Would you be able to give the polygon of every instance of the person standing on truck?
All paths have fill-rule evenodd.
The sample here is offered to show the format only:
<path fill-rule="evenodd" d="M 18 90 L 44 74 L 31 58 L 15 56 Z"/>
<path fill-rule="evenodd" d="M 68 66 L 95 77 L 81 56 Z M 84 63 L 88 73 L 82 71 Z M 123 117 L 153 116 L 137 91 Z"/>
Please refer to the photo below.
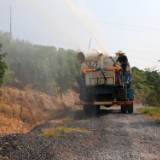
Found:
<path fill-rule="evenodd" d="M 125 74 L 127 66 L 128 60 L 126 55 L 125 57 L 125 53 L 121 51 L 117 52 L 117 53 L 119 56 L 116 62 L 120 62 L 121 66 L 123 69 L 123 83 L 125 80 Z"/>

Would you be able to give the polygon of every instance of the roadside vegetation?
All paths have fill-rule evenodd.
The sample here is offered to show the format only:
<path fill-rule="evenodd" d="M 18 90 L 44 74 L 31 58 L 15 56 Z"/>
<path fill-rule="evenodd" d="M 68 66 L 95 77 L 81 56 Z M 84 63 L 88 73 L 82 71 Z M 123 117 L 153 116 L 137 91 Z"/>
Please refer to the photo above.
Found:
<path fill-rule="evenodd" d="M 0 89 L 0 102 L 1 100 L 0 109 L 0 133 L 2 134 L 19 133 L 26 133 L 36 126 L 62 114 L 64 114 L 68 112 L 73 110 L 80 109 L 79 106 L 74 106 L 74 100 L 78 98 L 78 94 L 72 90 L 69 90 L 69 94 L 65 94 L 64 96 L 65 102 L 61 99 L 60 95 L 56 96 L 54 96 L 48 95 L 42 92 L 31 90 L 31 89 L 27 87 L 23 90 L 21 90 L 13 88 L 6 87 Z M 71 115 L 66 117 L 62 120 L 65 122 L 72 120 L 74 118 L 73 115 Z M 73 96 L 77 95 L 77 97 Z"/>
<path fill-rule="evenodd" d="M 141 70 L 140 71 L 137 67 L 133 67 L 132 70 L 133 83 L 132 86 L 134 88 L 135 92 L 135 101 L 136 103 L 140 103 L 144 105 L 145 106 L 153 106 L 160 107 L 160 71 L 155 69 L 156 68 L 150 68 L 143 70 L 145 71 Z"/>
<path fill-rule="evenodd" d="M 3 82 L 4 78 L 4 77 L 6 74 L 5 75 L 7 68 L 8 70 L 8 67 L 5 61 L 4 62 L 4 57 L 9 54 L 6 52 L 2 54 L 1 52 L 0 57 L 0 88 L 1 86 L 2 85 L 4 81 Z M 2 46 L 3 47 L 1 43 L 0 44 L 0 53 L 1 51 Z"/>
<path fill-rule="evenodd" d="M 9 56 L 5 57 L 5 61 L 8 66 L 8 70 L 5 75 L 4 80 L 5 84 L 9 84 L 17 88 L 22 89 L 29 85 L 34 89 L 45 92 L 45 93 L 54 95 L 55 94 L 60 94 L 62 99 L 64 93 L 67 93 L 67 90 L 75 85 L 75 82 L 78 81 L 79 77 L 80 64 L 76 58 L 77 54 L 75 50 L 59 48 L 52 46 L 47 46 L 35 45 L 27 41 L 16 39 L 11 45 L 9 38 L 9 33 L 4 32 L 0 31 L 0 41 L 3 45 L 2 51 L 9 53 Z M 5 56 L 5 54 L 0 56 Z"/>
<path fill-rule="evenodd" d="M 51 137 L 56 137 L 61 136 L 65 133 L 79 132 L 92 133 L 92 131 L 89 131 L 84 128 L 76 127 L 77 128 L 65 127 L 66 123 L 73 120 L 75 118 L 73 117 L 71 118 L 67 116 L 68 117 L 64 117 L 63 120 L 62 118 L 60 123 L 57 123 L 53 122 L 53 127 L 52 127 L 48 129 L 44 129 L 42 130 L 42 134 L 39 136 L 43 136 L 48 138 Z M 86 120 L 87 121 L 80 121 L 78 122 L 85 123 L 90 122 Z"/>
<path fill-rule="evenodd" d="M 160 107 L 141 107 L 136 110 L 138 111 L 145 114 L 147 116 L 152 118 L 150 119 L 156 120 L 160 120 Z"/>
<path fill-rule="evenodd" d="M 132 68 L 133 78 L 133 85 L 132 85 L 135 90 L 135 102 L 140 103 L 142 103 L 144 107 L 139 108 L 136 110 L 144 114 L 154 120 L 160 120 L 160 71 L 155 68 L 149 68 L 144 71 L 137 69 L 139 68 L 134 67 Z"/>
<path fill-rule="evenodd" d="M 62 136 L 63 133 L 68 133 L 79 132 L 92 133 L 92 131 L 89 131 L 83 128 L 78 127 L 76 128 L 61 127 L 57 127 L 59 128 L 53 128 L 42 130 L 42 132 L 41 136 L 48 137 L 46 138 L 53 137 Z"/>
<path fill-rule="evenodd" d="M 26 133 L 38 124 L 43 123 L 47 120 L 55 117 L 59 115 L 75 109 L 74 102 L 76 99 L 77 94 L 73 91 L 72 86 L 76 90 L 75 82 L 79 79 L 79 71 L 80 65 L 77 61 L 76 56 L 76 51 L 68 49 L 68 50 L 61 48 L 58 49 L 53 46 L 48 46 L 34 45 L 28 41 L 20 40 L 16 39 L 10 45 L 9 34 L 5 32 L 0 31 L 0 50 L 4 54 L 0 54 L 0 85 L 3 84 L 0 90 L 0 99 L 1 103 L 0 108 L 0 133 L 4 134 L 17 133 Z M 66 121 L 70 119 L 67 117 Z M 65 99 L 65 102 L 62 100 Z"/>

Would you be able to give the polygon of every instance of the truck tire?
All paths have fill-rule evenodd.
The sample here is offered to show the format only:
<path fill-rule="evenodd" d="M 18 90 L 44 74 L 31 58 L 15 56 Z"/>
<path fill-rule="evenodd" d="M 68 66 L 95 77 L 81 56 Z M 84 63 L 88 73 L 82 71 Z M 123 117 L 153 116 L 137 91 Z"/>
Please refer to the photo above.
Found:
<path fill-rule="evenodd" d="M 95 108 L 96 106 L 96 111 L 99 111 L 100 109 L 100 105 L 96 105 Z"/>
<path fill-rule="evenodd" d="M 97 112 L 100 108 L 100 106 L 94 105 L 83 105 L 83 109 L 85 116 L 92 116 L 96 115 Z"/>
<path fill-rule="evenodd" d="M 121 113 L 126 113 L 127 111 L 127 106 L 125 105 L 121 105 Z"/>
<path fill-rule="evenodd" d="M 88 105 L 83 105 L 83 110 L 85 115 L 89 114 L 90 110 L 90 106 Z"/>
<path fill-rule="evenodd" d="M 133 113 L 133 105 L 128 105 L 127 107 L 128 113 Z"/>

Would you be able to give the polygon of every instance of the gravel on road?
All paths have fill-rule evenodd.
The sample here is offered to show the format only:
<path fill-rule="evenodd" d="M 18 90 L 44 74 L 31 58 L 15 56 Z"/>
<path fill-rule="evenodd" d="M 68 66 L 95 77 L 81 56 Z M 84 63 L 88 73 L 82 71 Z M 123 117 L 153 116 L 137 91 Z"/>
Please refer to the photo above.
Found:
<path fill-rule="evenodd" d="M 36 127 L 27 134 L 13 134 L 4 136 L 0 138 L 0 155 L 4 157 L 8 157 L 8 159 L 15 160 L 68 160 L 74 159 L 77 160 L 143 160 L 160 160 L 160 125 L 146 117 L 144 117 L 141 113 L 135 112 L 132 114 L 120 114 L 120 108 L 104 109 L 99 112 L 96 117 L 84 117 L 83 111 L 76 111 L 71 114 L 75 114 L 75 119 L 71 121 L 66 122 L 65 127 L 70 127 L 74 128 L 78 127 L 85 128 L 93 133 L 81 132 L 62 133 L 60 137 L 54 137 L 48 138 L 40 136 L 42 133 L 42 129 L 46 129 L 52 127 L 53 123 L 49 122 L 40 125 Z"/>

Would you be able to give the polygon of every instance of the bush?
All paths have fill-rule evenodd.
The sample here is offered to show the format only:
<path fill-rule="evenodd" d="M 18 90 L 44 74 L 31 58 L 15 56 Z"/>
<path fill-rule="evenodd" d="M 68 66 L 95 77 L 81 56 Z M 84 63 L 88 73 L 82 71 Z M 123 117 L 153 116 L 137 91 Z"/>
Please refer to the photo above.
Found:
<path fill-rule="evenodd" d="M 7 69 L 4 75 L 3 80 L 3 84 L 11 83 L 12 81 L 12 77 L 14 76 L 14 72 L 9 70 L 10 69 Z"/>
<path fill-rule="evenodd" d="M 157 104 L 156 97 L 155 99 L 156 95 L 156 91 L 155 93 L 152 89 L 152 92 L 151 90 L 147 96 L 146 96 L 144 101 L 143 104 L 145 106 L 156 106 Z"/>
<path fill-rule="evenodd" d="M 138 111 L 145 114 L 146 116 L 150 116 L 152 119 L 156 120 L 160 120 L 160 108 L 158 107 L 141 107 L 136 110 Z"/>

